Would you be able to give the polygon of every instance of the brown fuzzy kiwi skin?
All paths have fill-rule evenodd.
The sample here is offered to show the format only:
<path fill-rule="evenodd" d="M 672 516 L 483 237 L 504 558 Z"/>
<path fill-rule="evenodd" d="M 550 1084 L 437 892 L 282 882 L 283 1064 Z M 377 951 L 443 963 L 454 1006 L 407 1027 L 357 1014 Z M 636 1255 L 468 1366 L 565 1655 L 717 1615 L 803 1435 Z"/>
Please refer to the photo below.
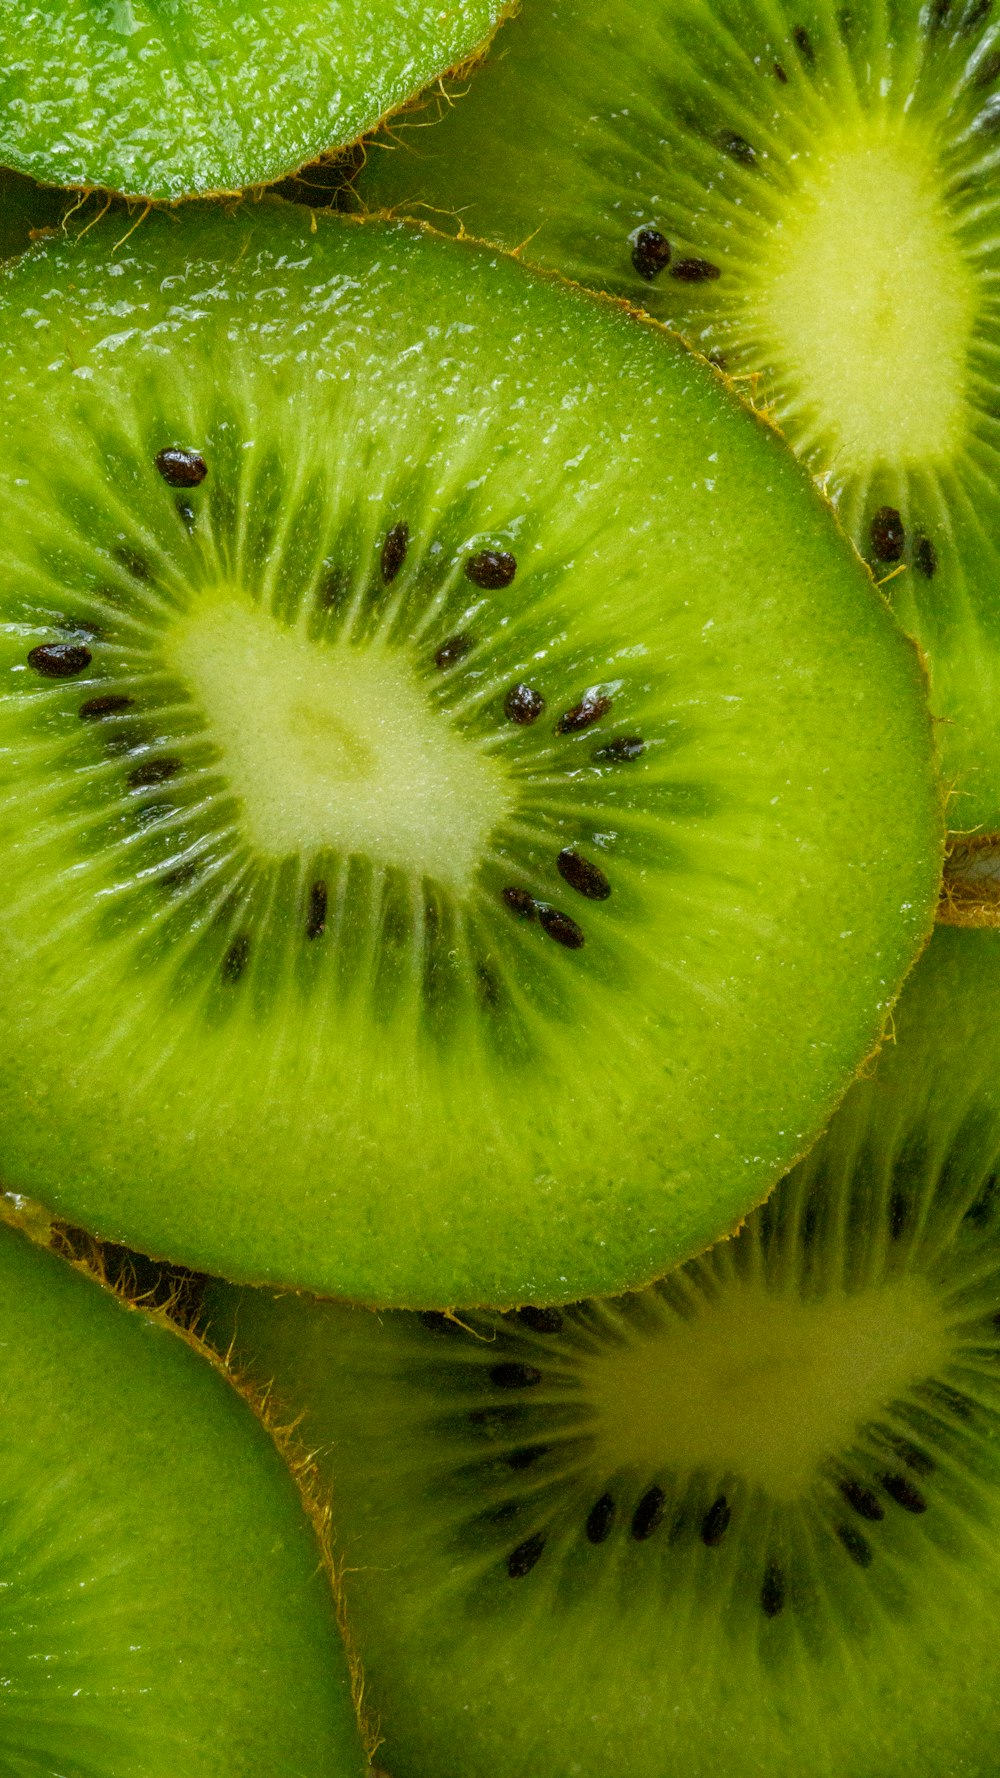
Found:
<path fill-rule="evenodd" d="M 165 1267 L 160 1282 L 145 1288 L 134 1264 L 116 1263 L 128 1250 L 107 1247 L 102 1241 L 56 1218 L 31 1199 L 0 1192 L 0 1219 L 59 1257 L 131 1311 L 142 1315 L 184 1342 L 234 1389 L 263 1427 L 292 1476 L 315 1537 L 321 1565 L 334 1598 L 337 1622 L 346 1653 L 353 1706 L 365 1754 L 372 1761 L 382 1738 L 366 1703 L 364 1673 L 346 1616 L 343 1581 L 344 1557 L 335 1553 L 330 1499 L 317 1470 L 315 1458 L 297 1435 L 298 1420 L 287 1422 L 277 1413 L 268 1390 L 255 1385 L 233 1365 L 231 1350 L 223 1355 L 199 1335 L 200 1291 L 191 1290 L 189 1281 L 197 1276 Z M 373 1768 L 368 1778 L 389 1778 Z"/>

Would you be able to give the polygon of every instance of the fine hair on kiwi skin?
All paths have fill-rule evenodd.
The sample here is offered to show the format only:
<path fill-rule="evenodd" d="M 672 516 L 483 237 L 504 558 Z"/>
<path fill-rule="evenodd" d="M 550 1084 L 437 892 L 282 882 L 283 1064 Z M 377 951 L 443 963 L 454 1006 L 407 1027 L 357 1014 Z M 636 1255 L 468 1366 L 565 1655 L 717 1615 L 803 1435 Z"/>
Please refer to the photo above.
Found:
<path fill-rule="evenodd" d="M 681 333 L 776 424 L 825 490 L 903 624 L 926 652 L 955 834 L 1000 831 L 1000 618 L 995 591 L 1000 573 L 1000 325 L 994 290 L 1000 264 L 1000 32 L 987 0 L 785 1 L 629 0 L 610 11 L 597 0 L 527 0 L 467 89 L 371 145 L 356 187 L 362 207 L 433 216 L 436 224 L 489 239 L 585 284 L 625 296 Z"/>
<path fill-rule="evenodd" d="M 273 1422 L 262 1428 L 212 1351 L 144 1299 L 140 1310 L 110 1291 L 98 1253 L 51 1224 L 38 1205 L 5 1197 L 0 1203 L 0 1336 L 4 1351 L 0 1466 L 4 1587 L 4 1706 L 0 1723 L 0 1767 L 13 1778 L 94 1778 L 126 1772 L 157 1778 L 262 1778 L 321 1770 L 332 1778 L 363 1778 L 368 1761 L 353 1708 L 361 1674 L 349 1670 L 324 1563 L 328 1543 L 322 1514 L 307 1515 L 287 1468 L 292 1450 Z M 165 1291 L 163 1303 L 180 1308 L 180 1298 Z"/>
<path fill-rule="evenodd" d="M 1000 1716 L 995 1619 L 1000 1600 L 1000 1464 L 1000 1076 L 989 1034 L 1000 1017 L 1000 934 L 940 930 L 913 975 L 898 1012 L 896 1043 L 848 1097 L 822 1141 L 733 1239 L 630 1298 L 497 1315 L 386 1315 L 211 1283 L 203 1308 L 208 1330 L 289 1415 L 329 1478 L 337 1546 L 346 1554 L 345 1599 L 393 1778 L 531 1778 L 541 1765 L 556 1778 L 605 1778 L 627 1742 L 632 1778 L 683 1772 L 694 1778 L 906 1778 L 916 1770 L 947 1778 L 992 1773 Z"/>
<path fill-rule="evenodd" d="M 9 903 L 0 942 L 2 1176 L 67 1220 L 189 1266 L 420 1308 L 565 1296 L 642 1281 L 730 1226 L 805 1147 L 873 1043 L 934 911 L 942 829 L 921 670 L 807 479 L 774 439 L 654 326 L 485 251 L 398 226 L 350 223 L 276 203 L 148 218 L 123 239 L 118 218 L 24 256 L 0 281 L 5 387 L 0 497 L 18 559 L 3 596 L 3 851 Z M 46 433 L 26 425 L 44 383 Z M 388 732 L 421 755 L 383 754 Z M 72 316 L 74 353 L 52 363 Z M 330 829 L 331 802 L 358 825 Z"/>

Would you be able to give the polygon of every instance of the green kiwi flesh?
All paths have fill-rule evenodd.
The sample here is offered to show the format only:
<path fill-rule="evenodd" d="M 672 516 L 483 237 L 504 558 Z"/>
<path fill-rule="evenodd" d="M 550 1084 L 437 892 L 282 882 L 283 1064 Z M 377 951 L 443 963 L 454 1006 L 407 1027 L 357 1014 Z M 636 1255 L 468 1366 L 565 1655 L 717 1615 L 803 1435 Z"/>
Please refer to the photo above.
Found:
<path fill-rule="evenodd" d="M 0 1764 L 6 1778 L 321 1778 L 362 1778 L 367 1767 L 353 1712 L 350 1675 L 317 1542 L 287 1467 L 250 1409 L 207 1356 L 163 1323 L 124 1305 L 105 1288 L 5 1223 L 0 1223 L 0 1483 L 3 1602 Z"/>
<path fill-rule="evenodd" d="M 396 206 L 524 251 L 525 258 L 640 304 L 693 342 L 775 421 L 834 502 L 847 529 L 928 658 L 954 830 L 1000 829 L 1000 309 L 1000 35 L 988 0 L 628 0 L 610 9 L 594 0 L 529 0 L 498 37 L 492 57 L 434 129 L 425 111 L 370 149 L 360 188 L 368 207 Z"/>
<path fill-rule="evenodd" d="M 106 188 L 132 196 L 172 200 L 198 193 L 229 192 L 275 180 L 328 151 L 349 143 L 481 45 L 503 11 L 501 0 L 454 0 L 445 8 L 425 0 L 268 0 L 266 7 L 242 5 L 241 0 L 190 0 L 167 6 L 156 0 L 7 0 L 0 12 L 0 160 L 53 185 Z"/>
<path fill-rule="evenodd" d="M 874 1044 L 933 915 L 942 837 L 920 664 L 805 475 L 774 437 L 660 329 L 488 251 L 396 225 L 361 225 L 270 201 L 234 214 L 153 215 L 124 240 L 120 218 L 32 251 L 0 281 L 0 675 L 0 869 L 0 1175 L 92 1233 L 221 1275 L 413 1308 L 574 1298 L 642 1283 L 732 1227 L 808 1144 Z"/>
<path fill-rule="evenodd" d="M 302 1415 L 300 1437 L 318 1451 L 331 1486 L 348 1615 L 385 1740 L 379 1757 L 396 1778 L 603 1778 L 626 1765 L 631 1778 L 875 1778 L 993 1778 L 1000 1725 L 1000 1080 L 993 1034 L 1000 1019 L 1000 934 L 940 931 L 914 973 L 874 1078 L 855 1085 L 823 1140 L 737 1235 L 640 1294 L 570 1307 L 451 1317 L 370 1311 L 212 1284 L 205 1303 L 214 1332 L 285 1413 Z"/>

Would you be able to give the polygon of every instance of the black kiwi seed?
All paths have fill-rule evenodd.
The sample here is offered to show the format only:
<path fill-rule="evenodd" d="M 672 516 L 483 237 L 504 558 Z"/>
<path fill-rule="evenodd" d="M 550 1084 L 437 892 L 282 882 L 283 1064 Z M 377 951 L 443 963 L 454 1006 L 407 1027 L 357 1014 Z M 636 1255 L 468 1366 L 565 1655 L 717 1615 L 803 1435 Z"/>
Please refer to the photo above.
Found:
<path fill-rule="evenodd" d="M 222 978 L 227 984 L 235 984 L 243 974 L 249 960 L 251 941 L 249 934 L 244 933 L 237 936 L 229 946 L 224 957 L 221 970 Z"/>
<path fill-rule="evenodd" d="M 796 25 L 793 30 L 792 36 L 797 47 L 804 60 L 810 65 L 815 64 L 815 51 L 808 33 L 805 27 L 801 25 Z"/>
<path fill-rule="evenodd" d="M 906 1477 L 899 1474 L 890 1474 L 883 1477 L 883 1487 L 896 1504 L 912 1514 L 921 1514 L 927 1510 L 927 1504 L 923 1495 Z"/>
<path fill-rule="evenodd" d="M 409 526 L 401 520 L 389 530 L 384 540 L 380 555 L 380 571 L 383 582 L 388 585 L 397 577 L 405 559 L 409 542 Z"/>
<path fill-rule="evenodd" d="M 28 663 L 36 673 L 46 678 L 61 679 L 72 677 L 80 673 L 92 662 L 91 650 L 81 643 L 54 643 L 38 645 L 30 651 L 27 657 Z"/>
<path fill-rule="evenodd" d="M 507 1572 L 511 1579 L 523 1578 L 535 1567 L 543 1552 L 546 1540 L 543 1534 L 536 1533 L 514 1549 L 507 1559 Z"/>
<path fill-rule="evenodd" d="M 645 750 L 645 742 L 639 736 L 624 736 L 615 738 L 597 748 L 593 756 L 596 761 L 619 762 L 630 761 L 640 757 Z"/>
<path fill-rule="evenodd" d="M 757 157 L 756 151 L 753 147 L 745 138 L 738 134 L 725 133 L 720 139 L 720 145 L 727 154 L 740 164 L 750 167 L 756 165 Z"/>
<path fill-rule="evenodd" d="M 490 1367 L 490 1378 L 495 1386 L 501 1388 L 522 1388 L 535 1386 L 541 1382 L 542 1374 L 536 1367 L 520 1362 L 502 1362 Z"/>
<path fill-rule="evenodd" d="M 592 900 L 605 900 L 611 895 L 611 886 L 603 871 L 596 865 L 571 849 L 563 849 L 558 855 L 556 862 L 560 874 L 566 882 L 585 898 Z"/>
<path fill-rule="evenodd" d="M 840 1491 L 846 1501 L 861 1517 L 870 1522 L 880 1522 L 884 1517 L 884 1510 L 874 1493 L 855 1480 L 850 1479 L 840 1482 Z"/>
<path fill-rule="evenodd" d="M 135 768 L 127 775 L 126 782 L 130 788 L 137 789 L 148 787 L 171 779 L 183 770 L 183 761 L 170 755 L 146 761 Z"/>
<path fill-rule="evenodd" d="M 718 279 L 721 274 L 721 267 L 699 256 L 689 256 L 678 261 L 671 267 L 670 277 L 685 283 L 702 283 Z"/>
<path fill-rule="evenodd" d="M 713 1503 L 703 1518 L 700 1531 L 701 1540 L 706 1547 L 713 1548 L 721 1544 L 730 1525 L 732 1513 L 726 1497 L 722 1494 Z"/>
<path fill-rule="evenodd" d="M 901 559 L 905 545 L 905 532 L 899 510 L 886 505 L 879 508 L 872 518 L 870 530 L 871 544 L 876 557 L 883 562 L 894 562 Z"/>
<path fill-rule="evenodd" d="M 521 918 L 532 920 L 537 916 L 537 904 L 529 892 L 517 886 L 512 885 L 502 889 L 502 898 L 508 907 Z"/>
<path fill-rule="evenodd" d="M 631 1524 L 631 1536 L 638 1541 L 645 1541 L 659 1528 L 664 1513 L 665 1497 L 662 1489 L 654 1485 L 641 1498 L 634 1512 Z"/>
<path fill-rule="evenodd" d="M 598 1500 L 591 1509 L 586 1521 L 585 1527 L 587 1539 L 594 1545 L 602 1544 L 608 1537 L 612 1529 L 615 1515 L 615 1503 L 612 1495 L 606 1491 Z"/>
<path fill-rule="evenodd" d="M 637 273 L 647 281 L 651 281 L 670 263 L 671 249 L 666 237 L 658 230 L 653 228 L 642 228 L 634 236 L 631 256 L 632 264 Z"/>
<path fill-rule="evenodd" d="M 605 715 L 611 709 L 612 699 L 608 696 L 589 689 L 577 705 L 564 713 L 557 722 L 555 732 L 559 734 L 576 733 L 590 726 Z"/>
<path fill-rule="evenodd" d="M 458 634 L 447 639 L 435 652 L 434 663 L 440 669 L 445 669 L 458 662 L 466 656 L 474 646 L 474 639 L 466 634 Z"/>
<path fill-rule="evenodd" d="M 159 452 L 154 460 L 158 472 L 170 486 L 187 488 L 199 486 L 207 474 L 207 465 L 203 457 L 196 451 L 179 447 L 167 447 Z"/>
<path fill-rule="evenodd" d="M 760 1594 L 760 1603 L 765 1615 L 769 1618 L 774 1618 L 782 1611 L 785 1601 L 785 1589 L 782 1571 L 776 1563 L 770 1562 L 766 1567 Z"/>
<path fill-rule="evenodd" d="M 533 1331 L 540 1334 L 558 1334 L 563 1328 L 563 1318 L 559 1310 L 554 1308 L 541 1308 L 528 1305 L 517 1310 L 518 1318 Z"/>
<path fill-rule="evenodd" d="M 866 1568 L 870 1566 L 873 1558 L 873 1553 L 870 1545 L 864 1537 L 852 1527 L 847 1525 L 836 1526 L 836 1534 L 849 1557 L 859 1567 Z"/>
<path fill-rule="evenodd" d="M 311 885 L 306 932 L 311 941 L 325 933 L 328 907 L 328 893 L 326 881 L 318 880 Z"/>
<path fill-rule="evenodd" d="M 87 700 L 81 705 L 78 714 L 82 720 L 100 720 L 106 717 L 118 714 L 133 705 L 134 699 L 124 694 L 104 694 Z"/>
<path fill-rule="evenodd" d="M 521 726 L 528 726 L 537 720 L 544 711 L 546 701 L 540 692 L 525 684 L 519 683 L 509 689 L 504 700 L 504 713 L 509 720 Z"/>
<path fill-rule="evenodd" d="M 576 950 L 582 948 L 585 942 L 585 936 L 582 930 L 572 918 L 554 907 L 544 904 L 538 904 L 538 918 L 547 936 L 567 949 Z"/>
<path fill-rule="evenodd" d="M 778 62 L 774 62 L 773 67 L 773 71 L 775 76 L 781 84 L 787 84 L 788 76 L 782 65 Z"/>
<path fill-rule="evenodd" d="M 948 19 L 951 9 L 951 0 L 932 0 L 929 18 L 930 29 L 933 31 L 942 27 Z"/>
<path fill-rule="evenodd" d="M 937 553 L 934 545 L 930 538 L 921 534 L 916 539 L 914 550 L 914 562 L 919 571 L 928 579 L 933 577 L 937 568 Z"/>
<path fill-rule="evenodd" d="M 490 549 L 483 549 L 466 560 L 465 571 L 467 578 L 479 587 L 490 590 L 499 590 L 508 586 L 514 579 L 517 569 L 516 559 L 510 552 Z"/>

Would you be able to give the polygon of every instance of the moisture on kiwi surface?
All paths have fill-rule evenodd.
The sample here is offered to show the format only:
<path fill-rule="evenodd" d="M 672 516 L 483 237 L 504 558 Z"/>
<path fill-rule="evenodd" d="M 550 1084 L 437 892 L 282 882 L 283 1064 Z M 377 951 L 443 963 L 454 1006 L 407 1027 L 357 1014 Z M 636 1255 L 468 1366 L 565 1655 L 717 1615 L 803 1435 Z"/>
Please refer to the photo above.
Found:
<path fill-rule="evenodd" d="M 205 1354 L 147 1314 L 125 1307 L 107 1289 L 0 1222 L 0 1533 L 2 1585 L 0 1765 L 6 1778 L 300 1778 L 360 1778 L 367 1766 L 353 1713 L 350 1677 L 318 1543 L 285 1463 L 249 1408 Z"/>
<path fill-rule="evenodd" d="M 642 1283 L 729 1229 L 806 1147 L 873 1043 L 928 926 L 938 880 L 940 818 L 920 665 L 806 476 L 773 435 L 658 328 L 489 252 L 395 225 L 357 225 L 272 202 L 237 212 L 153 216 L 123 241 L 121 221 L 31 251 L 0 283 L 1 674 L 0 1177 L 96 1234 L 244 1282 L 271 1281 L 410 1308 L 565 1299 Z"/>
<path fill-rule="evenodd" d="M 247 6 L 239 0 L 185 0 L 183 5 L 146 0 L 6 0 L 0 11 L 0 160 L 55 185 L 106 188 L 134 196 L 171 200 L 198 193 L 229 192 L 275 180 L 325 152 L 348 144 L 482 44 L 503 12 L 502 0 L 404 0 L 268 0 L 267 6 Z"/>
<path fill-rule="evenodd" d="M 458 1316 L 372 1311 L 210 1284 L 205 1306 L 215 1336 L 271 1395 L 276 1410 L 295 1415 L 330 1484 L 349 1617 L 385 1742 L 379 1757 L 396 1778 L 604 1778 L 626 1765 L 631 1778 L 914 1778 L 995 1778 L 1000 1716 L 1000 1074 L 992 1035 L 1000 1018 L 1000 934 L 940 931 L 912 976 L 874 1078 L 856 1084 L 816 1149 L 731 1239 L 640 1294 L 560 1308 Z"/>
<path fill-rule="evenodd" d="M 684 0 L 526 0 L 520 15 L 501 30 L 491 57 L 437 127 L 407 127 L 371 147 L 360 188 L 368 206 L 397 206 L 522 250 L 527 259 L 629 298 L 687 336 L 772 417 L 833 500 L 847 529 L 928 658 L 954 830 L 1000 829 L 1000 35 L 993 0 Z"/>

